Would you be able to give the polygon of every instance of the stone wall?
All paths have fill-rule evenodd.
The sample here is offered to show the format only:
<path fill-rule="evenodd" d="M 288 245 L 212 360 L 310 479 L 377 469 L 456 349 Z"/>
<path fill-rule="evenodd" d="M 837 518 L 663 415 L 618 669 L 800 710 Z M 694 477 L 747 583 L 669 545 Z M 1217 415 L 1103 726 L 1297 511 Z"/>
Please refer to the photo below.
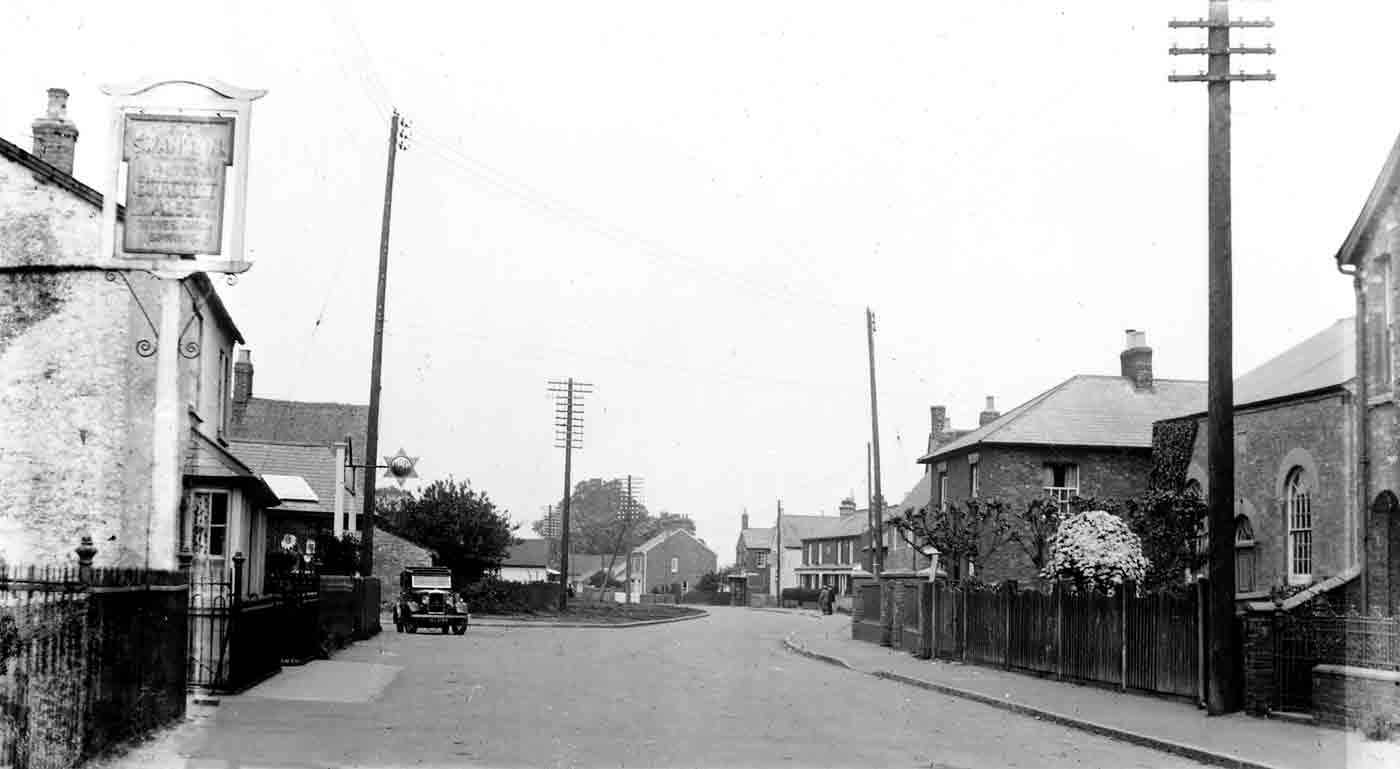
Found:
<path fill-rule="evenodd" d="M 44 175 L 14 161 L 0 157 L 0 266 L 34 268 L 25 272 L 0 271 L 0 560 L 49 563 L 73 561 L 72 544 L 85 534 L 100 544 L 97 566 L 143 566 L 153 562 L 146 538 L 150 510 L 151 444 L 155 359 L 135 355 L 135 340 L 154 336 L 122 279 L 109 280 L 106 272 L 87 268 L 98 249 L 101 213 L 91 189 L 82 195 Z M 155 280 L 142 274 L 128 274 L 128 279 L 153 320 L 160 318 Z M 168 549 L 172 568 L 175 543 L 160 542 L 157 551 Z"/>
<path fill-rule="evenodd" d="M 400 573 L 408 566 L 424 566 L 432 564 L 431 552 L 381 528 L 376 527 L 373 543 L 373 575 L 381 581 L 381 603 L 388 604 L 397 599 Z"/>

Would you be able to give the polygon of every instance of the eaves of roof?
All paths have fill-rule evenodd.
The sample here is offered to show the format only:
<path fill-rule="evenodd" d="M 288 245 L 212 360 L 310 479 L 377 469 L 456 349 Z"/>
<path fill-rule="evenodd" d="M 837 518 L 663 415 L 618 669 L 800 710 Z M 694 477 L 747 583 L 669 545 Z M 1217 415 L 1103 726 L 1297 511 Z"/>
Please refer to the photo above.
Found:
<path fill-rule="evenodd" d="M 79 181 L 70 174 L 60 170 L 20 147 L 0 137 L 0 157 L 4 157 L 26 168 L 44 180 L 69 192 L 99 209 L 103 208 L 104 199 L 102 194 L 93 188 Z M 117 210 L 117 219 L 124 219 L 124 207 L 118 203 Z"/>
<path fill-rule="evenodd" d="M 1377 229 L 1377 225 L 1386 207 L 1394 203 L 1400 182 L 1400 136 L 1396 138 L 1388 154 L 1380 172 L 1357 218 L 1334 258 L 1338 265 L 1348 264 L 1355 265 L 1365 252 Z"/>

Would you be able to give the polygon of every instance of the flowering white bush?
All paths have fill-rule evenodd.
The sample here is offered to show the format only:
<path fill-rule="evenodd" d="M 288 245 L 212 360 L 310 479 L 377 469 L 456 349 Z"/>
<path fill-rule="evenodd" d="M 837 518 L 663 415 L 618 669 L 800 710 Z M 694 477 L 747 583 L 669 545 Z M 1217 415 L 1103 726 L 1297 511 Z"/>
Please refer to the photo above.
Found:
<path fill-rule="evenodd" d="M 1080 513 L 1064 520 L 1055 536 L 1051 561 L 1042 572 L 1043 577 L 1072 580 L 1078 584 L 1107 590 L 1126 581 L 1139 582 L 1145 574 L 1148 563 L 1142 552 L 1140 540 L 1123 519 L 1100 510 Z"/>

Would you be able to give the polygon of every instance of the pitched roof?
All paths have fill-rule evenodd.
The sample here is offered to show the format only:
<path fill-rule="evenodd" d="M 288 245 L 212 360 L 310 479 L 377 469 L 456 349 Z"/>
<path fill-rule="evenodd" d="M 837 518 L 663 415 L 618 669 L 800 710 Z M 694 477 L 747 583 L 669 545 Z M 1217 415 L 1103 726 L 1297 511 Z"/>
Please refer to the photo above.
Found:
<path fill-rule="evenodd" d="M 1338 264 L 1358 264 L 1371 250 L 1372 242 L 1378 233 L 1384 233 L 1384 228 L 1380 226 L 1386 218 L 1395 216 L 1397 192 L 1400 187 L 1400 136 L 1397 137 L 1388 154 L 1380 172 L 1354 224 L 1334 257 Z"/>
<path fill-rule="evenodd" d="M 576 553 L 569 556 L 569 571 L 571 577 L 580 577 L 585 578 L 605 569 L 613 556 L 606 554 L 584 554 Z M 623 559 L 618 557 L 618 564 L 623 564 Z"/>
<path fill-rule="evenodd" d="M 771 526 L 767 528 L 749 528 L 741 530 L 740 539 L 740 544 L 747 549 L 764 550 L 772 550 L 774 530 Z"/>
<path fill-rule="evenodd" d="M 1349 317 L 1337 321 L 1321 331 L 1293 346 L 1236 379 L 1234 385 L 1234 401 L 1237 406 L 1313 391 L 1342 384 L 1354 378 L 1356 369 L 1355 321 Z"/>
<path fill-rule="evenodd" d="M 632 552 L 646 552 L 676 535 L 684 535 L 694 540 L 707 550 L 713 552 L 706 543 L 684 528 L 671 528 L 663 531 L 655 535 L 639 545 L 633 548 Z"/>
<path fill-rule="evenodd" d="M 279 443 L 234 438 L 229 441 L 230 448 L 259 475 L 272 475 L 299 476 L 318 499 L 314 501 L 299 499 L 284 500 L 280 506 L 270 509 L 301 512 L 318 512 L 333 516 L 335 495 L 335 450 L 330 444 Z M 357 485 L 351 482 L 347 487 L 345 499 L 347 508 L 357 504 L 355 492 Z"/>
<path fill-rule="evenodd" d="M 234 407 L 229 433 L 232 438 L 267 442 L 294 444 L 329 444 L 342 441 L 350 435 L 355 462 L 364 463 L 365 438 L 368 422 L 368 407 L 354 404 L 281 400 L 251 397 L 243 408 Z"/>
<path fill-rule="evenodd" d="M 1121 376 L 1099 375 L 1077 375 L 1036 396 L 989 423 L 919 459 L 922 464 L 982 444 L 1015 444 L 1105 447 L 1150 448 L 1153 422 L 1200 408 L 1206 402 L 1206 383 L 1201 381 L 1157 379 L 1150 390 L 1138 390 L 1130 380 Z"/>
<path fill-rule="evenodd" d="M 103 195 L 93 188 L 79 181 L 70 174 L 66 173 L 18 146 L 0 137 L 0 156 L 8 159 L 26 168 L 44 180 L 70 192 L 80 199 L 100 210 L 103 206 Z M 119 204 L 117 212 L 119 218 L 124 218 L 124 207 Z"/>
<path fill-rule="evenodd" d="M 260 506 L 271 506 L 279 503 L 278 495 L 255 471 L 238 457 L 199 431 L 191 429 L 191 438 L 187 446 L 183 474 L 194 478 L 227 480 L 235 482 L 252 496 L 253 503 Z"/>
<path fill-rule="evenodd" d="M 525 539 L 516 544 L 511 546 L 508 556 L 501 562 L 501 566 L 546 566 L 548 561 L 548 539 Z"/>

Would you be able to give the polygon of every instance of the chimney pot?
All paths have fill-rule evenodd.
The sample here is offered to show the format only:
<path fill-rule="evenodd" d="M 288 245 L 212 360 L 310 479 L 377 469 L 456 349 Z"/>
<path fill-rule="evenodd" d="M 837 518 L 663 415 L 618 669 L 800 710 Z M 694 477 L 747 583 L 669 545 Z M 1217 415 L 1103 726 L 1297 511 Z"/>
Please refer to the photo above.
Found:
<path fill-rule="evenodd" d="M 252 396 L 254 367 L 251 361 L 250 350 L 245 348 L 240 350 L 237 360 L 234 365 L 234 378 L 232 398 L 234 405 L 233 416 L 235 422 L 241 422 L 244 411 L 249 400 Z"/>
<path fill-rule="evenodd" d="M 749 517 L 747 513 L 743 513 L 741 516 L 741 529 L 749 529 Z"/>

